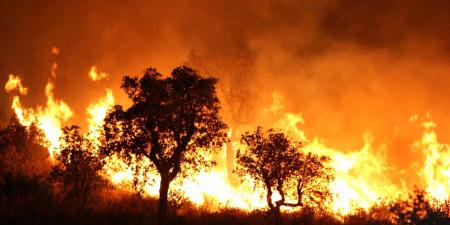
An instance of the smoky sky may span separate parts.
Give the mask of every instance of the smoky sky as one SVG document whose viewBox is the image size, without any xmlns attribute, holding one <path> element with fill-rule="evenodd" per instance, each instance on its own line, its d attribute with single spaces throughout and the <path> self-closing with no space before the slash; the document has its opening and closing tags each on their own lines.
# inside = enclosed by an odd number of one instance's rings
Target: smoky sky
<svg viewBox="0 0 450 225">
<path fill-rule="evenodd" d="M 372 132 L 376 142 L 388 144 L 393 160 L 400 156 L 414 159 L 413 155 L 398 153 L 407 151 L 414 140 L 420 137 L 421 125 L 409 123 L 410 115 L 431 113 L 438 124 L 438 133 L 443 141 L 450 140 L 449 100 L 450 92 L 450 2 L 445 0 L 411 0 L 389 1 L 382 0 L 262 1 L 51 1 L 1 1 L 0 6 L 0 82 L 4 84 L 9 73 L 20 75 L 30 90 L 28 96 L 22 98 L 26 107 L 45 103 L 44 86 L 50 78 L 50 67 L 53 62 L 58 62 L 55 97 L 68 103 L 76 114 L 70 122 L 85 126 L 85 107 L 104 95 L 104 88 L 112 87 L 119 104 L 127 99 L 119 88 L 122 75 L 139 75 L 146 67 L 155 67 L 166 75 L 177 66 L 187 64 L 205 74 L 218 77 L 223 94 L 224 110 L 231 113 L 226 118 L 233 127 L 242 123 L 254 125 L 268 123 L 263 109 L 271 105 L 274 90 L 282 96 L 285 112 L 302 113 L 306 123 L 299 126 L 311 137 L 323 137 L 330 145 L 345 149 L 354 149 L 361 145 L 364 132 Z M 6 121 L 10 114 L 11 97 L 2 91 L 0 95 L 0 120 Z M 89 80 L 88 72 L 92 64 L 111 75 L 108 80 L 95 82 Z M 57 56 L 50 54 L 53 46 L 60 48 L 62 52 Z"/>
</svg>

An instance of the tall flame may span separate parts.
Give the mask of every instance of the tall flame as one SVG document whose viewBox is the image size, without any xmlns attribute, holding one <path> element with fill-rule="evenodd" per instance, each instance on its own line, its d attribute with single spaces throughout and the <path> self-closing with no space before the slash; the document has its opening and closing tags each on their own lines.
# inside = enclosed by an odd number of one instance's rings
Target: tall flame
<svg viewBox="0 0 450 225">
<path fill-rule="evenodd" d="M 106 89 L 106 95 L 102 98 L 96 103 L 94 103 L 88 106 L 86 110 L 88 115 L 88 120 L 87 118 L 88 124 L 89 134 L 91 135 L 92 139 L 96 139 L 100 137 L 99 128 L 104 125 L 103 124 L 108 110 L 115 104 L 115 100 L 111 89 Z"/>
<path fill-rule="evenodd" d="M 74 115 L 70 108 L 64 101 L 55 99 L 53 94 L 54 84 L 50 82 L 48 82 L 45 88 L 46 98 L 47 96 L 46 106 L 44 107 L 38 105 L 36 108 L 26 108 L 22 106 L 19 96 L 14 96 L 13 99 L 12 108 L 15 112 L 21 124 L 28 127 L 32 123 L 36 123 L 38 127 L 42 129 L 49 144 L 48 148 L 49 148 L 50 157 L 53 158 L 55 154 L 54 152 L 59 150 L 59 139 L 62 133 L 62 123 L 66 122 L 70 118 Z"/>
<path fill-rule="evenodd" d="M 450 192 L 450 146 L 447 144 L 441 144 L 439 143 L 435 132 L 436 124 L 431 120 L 428 114 L 428 121 L 422 124 L 425 129 L 421 141 L 416 143 L 416 147 L 421 148 L 425 157 L 424 167 L 420 174 L 424 180 L 426 187 L 426 191 L 434 198 L 441 201 L 448 200 Z"/>
</svg>

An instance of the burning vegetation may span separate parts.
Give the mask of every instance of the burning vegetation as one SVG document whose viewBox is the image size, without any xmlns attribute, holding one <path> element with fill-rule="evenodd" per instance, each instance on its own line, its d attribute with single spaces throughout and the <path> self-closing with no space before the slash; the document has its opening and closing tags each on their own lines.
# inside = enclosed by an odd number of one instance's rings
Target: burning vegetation
<svg viewBox="0 0 450 225">
<path fill-rule="evenodd" d="M 40 3 L 0 3 L 2 34 L 0 38 L 0 81 L 4 87 L 0 97 L 0 224 L 336 224 L 450 224 L 450 146 L 448 102 L 450 80 L 449 43 L 450 3 L 443 1 L 400 0 L 396 2 L 339 0 L 313 1 L 201 1 L 196 2 L 180 0 L 176 3 L 130 1 L 128 8 L 113 0 L 94 0 L 88 4 L 43 1 Z"/>
<path fill-rule="evenodd" d="M 373 153 L 370 134 L 366 136 L 364 147 L 360 150 L 346 153 L 327 147 L 317 139 L 309 140 L 296 124 L 304 121 L 299 115 L 286 114 L 266 132 L 260 127 L 244 133 L 237 139 L 232 138 L 233 129 L 224 124 L 220 115 L 221 106 L 216 93 L 217 80 L 213 78 L 204 78 L 191 68 L 178 66 L 170 76 L 165 77 L 152 68 L 145 70 L 142 77 L 124 76 L 121 86 L 133 104 L 127 108 L 115 104 L 113 92 L 107 88 L 105 96 L 86 108 L 89 126 L 85 133 L 77 126 L 61 127 L 73 114 L 69 106 L 62 100 L 55 99 L 53 82 L 49 82 L 46 87 L 47 105 L 28 109 L 22 106 L 19 95 L 26 96 L 27 90 L 18 76 L 10 75 L 4 89 L 12 95 L 12 108 L 15 112 L 8 124 L 1 132 L 2 212 L 7 219 L 14 219 L 13 207 L 23 207 L 23 197 L 29 198 L 45 190 L 46 202 L 73 212 L 81 209 L 102 210 L 97 201 L 107 204 L 125 204 L 125 196 L 140 196 L 134 200 L 145 204 L 146 199 L 155 197 L 159 199 L 156 217 L 152 220 L 160 224 L 173 223 L 173 218 L 206 208 L 210 214 L 235 209 L 247 214 L 269 209 L 268 223 L 282 223 L 294 219 L 299 215 L 302 219 L 308 212 L 315 217 L 324 219 L 328 214 L 328 222 L 345 223 L 359 215 L 359 220 L 395 224 L 427 224 L 431 222 L 449 223 L 448 196 L 449 186 L 447 154 L 449 146 L 438 143 L 435 131 L 436 124 L 429 119 L 423 124 L 424 130 L 422 138 L 414 143 L 414 147 L 423 152 L 425 157 L 423 168 L 420 172 L 426 185 L 423 190 L 412 192 L 405 187 L 395 185 L 384 175 L 388 169 L 384 156 Z M 283 107 L 274 92 L 274 101 L 265 112 L 272 112 Z M 234 166 L 231 170 L 220 163 L 229 160 L 229 153 Z M 385 211 L 373 219 L 371 212 Z M 417 116 L 412 116 L 411 121 L 417 120 Z M 113 198 L 123 199 L 114 203 Z"/>
</svg>

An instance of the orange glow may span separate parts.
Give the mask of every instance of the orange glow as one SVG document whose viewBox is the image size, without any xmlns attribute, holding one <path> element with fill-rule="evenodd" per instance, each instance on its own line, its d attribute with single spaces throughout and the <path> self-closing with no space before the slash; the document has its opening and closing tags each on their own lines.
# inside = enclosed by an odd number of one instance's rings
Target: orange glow
<svg viewBox="0 0 450 225">
<path fill-rule="evenodd" d="M 7 82 L 5 85 L 5 90 L 6 92 L 10 92 L 14 90 L 18 90 L 21 95 L 26 95 L 28 92 L 28 88 L 24 87 L 21 80 L 18 76 L 14 76 L 13 74 L 10 74 Z"/>
<path fill-rule="evenodd" d="M 98 70 L 98 69 L 95 65 L 91 67 L 89 73 L 90 78 L 94 81 L 97 81 L 105 79 L 109 77 L 109 74 L 103 72 Z"/>
<path fill-rule="evenodd" d="M 115 101 L 112 90 L 110 89 L 106 89 L 106 95 L 102 98 L 96 103 L 94 103 L 88 106 L 86 110 L 88 115 L 88 125 L 89 133 L 94 140 L 100 137 L 99 129 L 101 129 L 102 124 L 103 126 L 103 121 L 106 115 L 108 110 L 114 105 Z"/>
<path fill-rule="evenodd" d="M 335 179 L 329 186 L 333 194 L 333 198 L 328 208 L 333 212 L 344 215 L 351 213 L 360 208 L 367 209 L 381 200 L 386 199 L 393 199 L 405 195 L 410 191 L 404 186 L 397 186 L 387 175 L 392 171 L 387 162 L 385 145 L 373 146 L 373 136 L 369 131 L 363 135 L 364 144 L 358 149 L 350 151 L 343 151 L 326 145 L 324 140 L 319 137 L 310 138 L 298 127 L 306 123 L 301 114 L 283 113 L 284 107 L 281 100 L 284 96 L 274 93 L 272 97 L 274 102 L 264 113 L 276 115 L 278 119 L 272 123 L 272 127 L 282 130 L 295 139 L 303 141 L 304 145 L 304 151 L 331 157 L 330 165 L 335 171 Z M 229 177 L 234 175 L 226 169 L 227 153 L 227 148 L 242 148 L 238 140 L 231 139 L 231 144 L 225 144 L 220 152 L 213 156 L 204 156 L 217 161 L 217 166 L 190 176 L 184 181 L 178 180 L 172 185 L 171 190 L 181 191 L 185 197 L 198 206 L 206 204 L 215 209 L 222 207 L 230 207 L 248 210 L 258 209 L 266 207 L 265 192 L 261 187 L 256 187 L 253 180 L 249 177 L 244 178 L 242 184 L 231 184 Z M 426 186 L 426 190 L 433 197 L 443 201 L 447 199 L 450 192 L 450 153 L 448 145 L 439 143 L 434 129 L 436 125 L 428 116 L 427 121 L 423 123 L 424 131 L 421 139 L 412 146 L 421 150 L 425 157 L 424 163 L 420 174 Z M 49 143 L 49 151 L 52 157 L 58 153 L 59 141 L 62 124 L 74 115 L 69 106 L 62 100 L 56 100 L 53 93 L 54 87 L 53 82 L 48 82 L 45 89 L 48 104 L 31 108 L 23 107 L 19 96 L 12 96 L 12 107 L 22 124 L 27 126 L 34 122 L 44 131 L 45 136 Z M 89 105 L 86 109 L 88 117 L 88 136 L 96 142 L 101 135 L 101 128 L 108 109 L 115 104 L 115 98 L 111 89 L 106 89 L 104 97 Z M 132 166 L 128 166 L 115 155 L 107 159 L 103 174 L 110 179 L 114 185 L 124 190 L 132 191 L 133 179 Z M 138 180 L 146 182 L 139 185 L 147 195 L 158 196 L 158 176 L 154 173 L 146 173 L 138 171 Z M 9 91 L 16 89 L 28 90 L 22 85 L 19 77 L 11 76 L 4 89 Z M 151 164 L 148 160 L 138 161 L 134 159 L 134 165 L 147 166 Z M 408 119 L 412 122 L 416 122 L 420 116 L 415 115 Z M 228 137 L 232 138 L 233 127 L 228 132 Z M 278 198 L 276 191 L 272 198 Z"/>
<path fill-rule="evenodd" d="M 51 53 L 55 55 L 59 55 L 60 51 L 60 48 L 56 47 L 52 47 L 51 52 Z"/>
<path fill-rule="evenodd" d="M 52 207 L 29 214 L 45 218 L 57 213 L 56 221 L 74 215 L 80 207 L 89 206 L 86 216 L 80 217 L 80 222 L 100 219 L 94 212 L 108 217 L 109 212 L 123 212 L 123 217 L 153 218 L 156 201 L 142 201 L 134 197 L 135 193 L 158 198 L 160 175 L 149 158 L 155 155 L 142 153 L 158 143 L 165 149 L 157 160 L 163 161 L 160 171 L 178 172 L 177 163 L 198 155 L 215 161 L 212 167 L 194 170 L 182 164 L 181 171 L 170 184 L 168 214 L 177 216 L 172 221 L 190 222 L 202 217 L 203 210 L 221 210 L 225 207 L 243 209 L 236 216 L 253 223 L 253 215 L 245 215 L 247 211 L 269 209 L 265 188 L 250 176 L 242 177 L 233 171 L 244 161 L 237 160 L 237 154 L 246 150 L 240 139 L 248 131 L 276 129 L 301 145 L 301 151 L 327 157 L 327 168 L 335 172 L 328 185 L 330 198 L 324 206 L 328 213 L 341 217 L 357 213 L 359 218 L 348 217 L 343 223 L 358 223 L 357 218 L 371 219 L 379 215 L 389 217 L 389 203 L 414 196 L 414 190 L 425 191 L 431 202 L 446 202 L 450 209 L 450 0 L 374 1 L 317 0 L 295 1 L 134 1 L 129 2 L 101 0 L 82 4 L 77 1 L 3 1 L 0 24 L 1 30 L 0 83 L 3 89 L 0 124 L 4 127 L 5 149 L 0 155 L 0 187 L 9 183 L 1 177 L 11 171 L 14 178 L 37 167 L 46 172 L 58 164 L 63 144 L 60 139 L 66 126 L 77 125 L 86 144 L 87 156 L 102 157 L 106 151 L 112 155 L 102 159 L 99 175 L 106 184 L 91 193 L 102 197 L 110 191 L 118 195 L 117 200 L 89 197 L 75 189 L 74 208 L 66 196 L 72 187 L 47 180 L 52 187 L 44 204 L 57 202 L 63 213 Z M 177 154 L 180 147 L 193 146 L 184 141 L 191 137 L 192 128 L 186 132 L 173 124 L 197 122 L 202 116 L 208 122 L 216 112 L 227 126 L 227 142 L 221 147 L 207 135 L 198 139 L 199 144 L 217 147 L 218 151 L 212 154 L 200 149 L 194 154 Z M 41 129 L 29 137 L 42 135 L 45 155 L 28 137 L 23 153 L 9 143 L 20 138 L 9 138 L 8 117 L 14 112 L 22 125 Z M 200 96 L 214 94 L 220 102 L 215 109 L 216 99 L 192 99 L 190 93 L 199 91 L 182 87 L 192 79 L 169 79 L 183 76 L 173 69 L 184 66 L 194 69 L 203 78 L 210 77 L 217 80 L 195 83 L 214 85 L 214 90 L 200 88 Z M 280 210 L 303 210 L 294 195 L 297 187 L 292 175 L 286 184 L 286 205 Z M 134 104 L 129 113 L 118 112 L 115 119 L 121 121 L 109 131 L 103 122 L 109 110 L 119 104 L 125 112 Z M 170 199 L 175 192 L 190 202 L 178 210 Z M 173 102 L 187 100 L 208 103 L 208 107 L 197 107 L 188 102 L 172 107 Z M 14 210 L 2 207 L 3 198 L 0 192 L 0 215 L 13 216 Z M 175 110 L 183 115 L 170 115 L 154 118 L 144 113 L 165 113 Z M 30 193 L 41 193 L 40 177 L 29 184 L 38 184 Z M 115 139 L 110 146 L 104 146 L 107 130 Z M 131 141 L 126 135 L 121 136 L 126 130 L 142 136 Z M 194 124 L 204 131 L 220 123 Z M 36 164 L 16 165 L 17 158 L 23 161 L 35 160 Z M 202 110 L 198 114 L 187 119 L 189 109 Z M 158 125 L 152 130 L 142 129 L 143 121 L 148 125 Z M 315 215 L 297 213 L 300 218 L 322 214 L 314 209 Z M 299 221 L 294 214 L 282 222 Z M 273 187 L 272 199 L 282 198 Z M 115 203 L 124 205 L 118 211 L 113 207 Z M 140 152 L 142 159 L 129 152 Z M 13 201 L 18 206 L 28 206 L 18 201 Z M 153 78 L 171 81 L 153 82 Z M 149 73 L 154 67 L 159 74 Z M 37 153 L 25 158 L 28 152 Z M 23 131 L 18 137 L 27 137 Z M 154 99 L 148 97 L 165 94 Z M 302 196 L 304 201 L 314 201 Z M 188 163 L 201 164 L 193 160 Z"/>
<path fill-rule="evenodd" d="M 61 129 L 62 127 L 62 123 L 66 122 L 69 118 L 73 116 L 73 113 L 69 106 L 62 100 L 55 100 L 53 92 L 54 87 L 53 83 L 49 82 L 45 87 L 45 91 L 47 98 L 47 102 L 45 107 L 39 106 L 39 105 L 35 108 L 26 108 L 22 106 L 19 96 L 14 96 L 13 99 L 12 108 L 17 115 L 19 120 L 23 125 L 28 126 L 32 123 L 36 123 L 38 127 L 42 129 L 49 144 L 48 148 L 49 148 L 50 157 L 53 158 L 55 153 L 53 152 L 58 152 L 60 144 L 59 143 L 59 139 L 62 133 Z"/>
<path fill-rule="evenodd" d="M 448 200 L 450 191 L 450 149 L 448 144 L 443 144 L 439 143 L 435 132 L 436 124 L 431 120 L 430 115 L 427 115 L 427 121 L 423 123 L 424 131 L 421 140 L 415 143 L 416 147 L 420 148 L 425 156 L 425 161 L 424 166 L 420 174 L 425 182 L 426 190 L 432 197 L 442 201 Z"/>
<path fill-rule="evenodd" d="M 335 180 L 329 185 L 334 197 L 331 208 L 335 212 L 342 214 L 348 214 L 359 208 L 366 209 L 384 198 L 395 198 L 397 195 L 407 190 L 397 187 L 387 178 L 388 166 L 385 157 L 383 154 L 383 149 L 374 149 L 372 145 L 372 137 L 370 133 L 364 134 L 364 144 L 361 149 L 347 152 L 326 146 L 320 138 L 314 137 L 311 142 L 302 130 L 298 129 L 296 125 L 304 123 L 304 119 L 299 115 L 287 113 L 273 126 L 283 130 L 292 136 L 304 141 L 304 151 L 327 156 L 331 158 L 331 166 L 335 171 Z"/>
</svg>

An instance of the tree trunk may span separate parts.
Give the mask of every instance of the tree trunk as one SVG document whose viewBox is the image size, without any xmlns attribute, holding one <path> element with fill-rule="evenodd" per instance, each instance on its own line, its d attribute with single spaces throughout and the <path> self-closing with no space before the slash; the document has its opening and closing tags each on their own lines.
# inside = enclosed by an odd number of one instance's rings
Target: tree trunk
<svg viewBox="0 0 450 225">
<path fill-rule="evenodd" d="M 272 222 L 272 223 L 276 225 L 280 225 L 281 223 L 281 219 L 280 206 L 277 204 L 273 204 L 272 200 L 272 196 L 273 192 L 272 191 L 270 187 L 269 189 L 269 185 L 266 184 L 267 192 L 266 198 L 269 208 L 268 214 L 269 218 Z"/>
<path fill-rule="evenodd" d="M 272 191 L 270 185 L 269 186 L 268 182 L 266 182 L 267 195 L 266 196 L 267 203 L 271 211 L 273 210 L 274 206 L 272 202 Z"/>
<path fill-rule="evenodd" d="M 161 176 L 160 188 L 159 193 L 159 202 L 158 217 L 158 221 L 160 225 L 164 225 L 166 221 L 166 217 L 168 204 L 168 193 L 170 182 L 170 180 L 166 177 L 168 176 Z"/>
<path fill-rule="evenodd" d="M 272 211 L 274 217 L 275 223 L 275 225 L 280 225 L 281 223 L 281 215 L 280 206 L 277 205 Z"/>
</svg>

